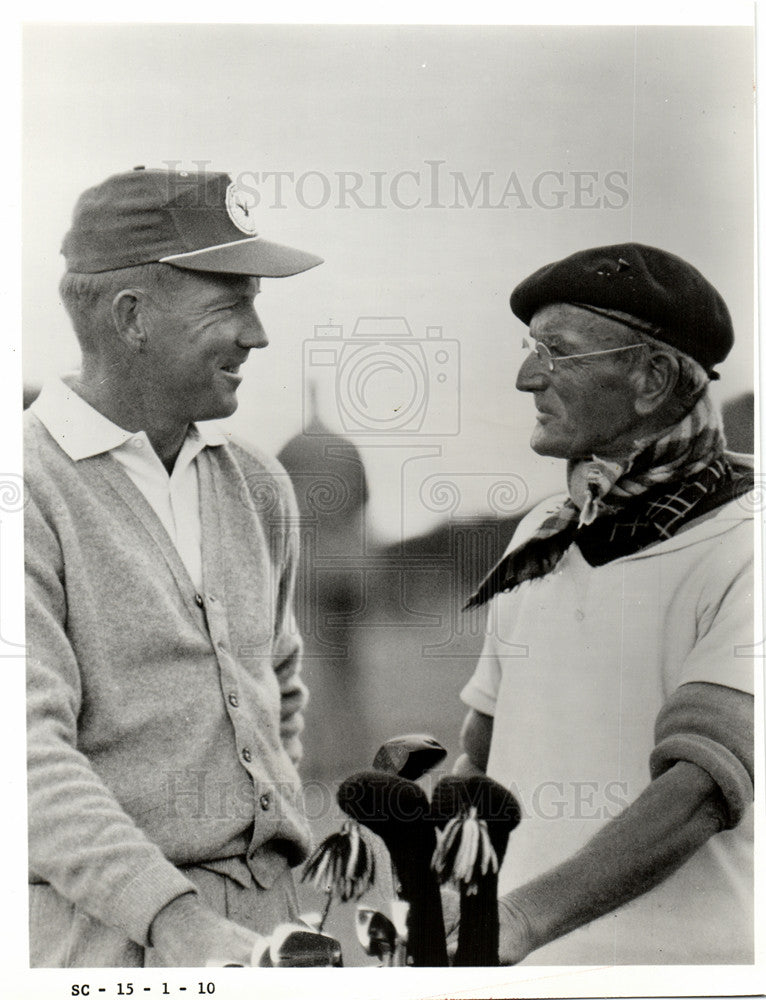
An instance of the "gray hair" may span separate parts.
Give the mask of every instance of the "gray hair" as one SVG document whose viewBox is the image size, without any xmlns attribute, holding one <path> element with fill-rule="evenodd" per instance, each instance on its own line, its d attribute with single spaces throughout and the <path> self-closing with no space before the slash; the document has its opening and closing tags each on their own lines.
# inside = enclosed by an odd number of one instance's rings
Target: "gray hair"
<svg viewBox="0 0 766 1000">
<path fill-rule="evenodd" d="M 131 267 L 95 273 L 65 272 L 59 284 L 59 294 L 69 316 L 83 352 L 95 352 L 103 341 L 104 330 L 112 327 L 111 307 L 114 297 L 122 290 L 128 288 L 147 289 L 170 292 L 183 278 L 183 272 L 169 265 L 160 263 L 148 263 Z"/>
<path fill-rule="evenodd" d="M 673 356 L 678 364 L 678 377 L 673 394 L 676 401 L 682 408 L 685 413 L 691 410 L 711 382 L 709 376 L 701 364 L 687 354 L 661 340 L 645 333 L 636 331 L 636 335 L 640 342 L 645 342 L 650 348 L 663 351 Z"/>
<path fill-rule="evenodd" d="M 674 357 L 678 365 L 678 379 L 673 392 L 673 398 L 684 414 L 691 410 L 706 389 L 710 382 L 710 377 L 701 364 L 687 354 L 657 337 L 661 329 L 630 314 L 621 311 L 592 306 L 584 303 L 574 303 L 580 308 L 619 324 L 625 330 L 630 330 L 630 340 L 645 344 L 653 350 L 660 350 Z M 640 363 L 638 359 L 626 358 L 626 364 L 631 365 Z"/>
</svg>

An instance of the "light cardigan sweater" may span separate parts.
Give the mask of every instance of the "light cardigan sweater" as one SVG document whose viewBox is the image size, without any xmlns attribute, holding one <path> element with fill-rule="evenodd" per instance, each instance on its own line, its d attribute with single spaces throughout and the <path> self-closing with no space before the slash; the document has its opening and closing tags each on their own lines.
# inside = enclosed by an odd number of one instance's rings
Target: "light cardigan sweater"
<svg viewBox="0 0 766 1000">
<path fill-rule="evenodd" d="M 303 860 L 310 845 L 297 772 L 305 690 L 298 677 L 301 644 L 291 611 L 297 553 L 298 515 L 287 475 L 275 462 L 233 444 L 205 448 L 198 457 L 204 593 L 198 593 L 157 515 L 119 464 L 109 453 L 72 461 L 33 413 L 25 414 L 25 531 L 28 665 L 29 845 L 30 880 L 47 882 L 81 910 L 146 945 L 153 916 L 169 901 L 194 887 L 176 866 L 197 863 L 223 867 L 237 862 L 267 889 L 284 869 Z"/>
</svg>

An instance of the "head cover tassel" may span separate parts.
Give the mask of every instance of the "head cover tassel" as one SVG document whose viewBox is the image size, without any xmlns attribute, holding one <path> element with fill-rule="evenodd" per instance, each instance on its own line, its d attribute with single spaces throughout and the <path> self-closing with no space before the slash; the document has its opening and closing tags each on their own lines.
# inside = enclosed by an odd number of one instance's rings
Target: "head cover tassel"
<svg viewBox="0 0 766 1000">
<path fill-rule="evenodd" d="M 443 830 L 438 836 L 438 841 L 432 864 L 434 869 L 442 882 L 451 881 L 465 890 L 468 895 L 476 895 L 480 876 L 486 876 L 490 869 L 494 875 L 498 870 L 497 856 L 490 841 L 486 821 L 478 818 L 476 807 L 472 805 L 468 811 L 450 819 Z"/>
<path fill-rule="evenodd" d="M 375 862 L 374 853 L 363 836 L 359 825 L 354 819 L 347 819 L 340 830 L 325 838 L 307 861 L 302 876 L 302 881 L 312 881 L 317 888 L 327 893 L 327 901 L 318 930 L 322 930 L 333 899 L 337 897 L 343 902 L 359 898 L 374 884 L 375 872 Z"/>
</svg>

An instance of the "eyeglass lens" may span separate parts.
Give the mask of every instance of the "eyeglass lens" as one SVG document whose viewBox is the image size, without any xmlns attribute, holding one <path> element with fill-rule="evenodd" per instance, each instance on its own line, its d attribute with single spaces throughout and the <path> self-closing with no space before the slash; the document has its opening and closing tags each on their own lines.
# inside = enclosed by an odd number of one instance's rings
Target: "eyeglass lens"
<svg viewBox="0 0 766 1000">
<path fill-rule="evenodd" d="M 552 354 L 545 344 L 536 340 L 531 341 L 523 337 L 522 346 L 525 350 L 530 350 L 535 354 L 539 361 L 545 365 L 551 373 L 554 371 L 554 363 Z"/>
</svg>

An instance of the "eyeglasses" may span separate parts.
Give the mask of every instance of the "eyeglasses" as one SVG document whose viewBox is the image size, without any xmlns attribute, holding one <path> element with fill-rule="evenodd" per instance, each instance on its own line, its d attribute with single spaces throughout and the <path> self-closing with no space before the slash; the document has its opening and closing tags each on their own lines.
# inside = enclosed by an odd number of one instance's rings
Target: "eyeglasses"
<svg viewBox="0 0 766 1000">
<path fill-rule="evenodd" d="M 561 361 L 588 357 L 619 352 L 646 347 L 646 344 L 638 344 L 571 355 L 553 355 L 545 343 L 537 340 L 530 341 L 523 337 L 522 348 L 533 352 L 541 363 L 545 365 L 551 373 L 555 371 L 555 363 Z"/>
</svg>

